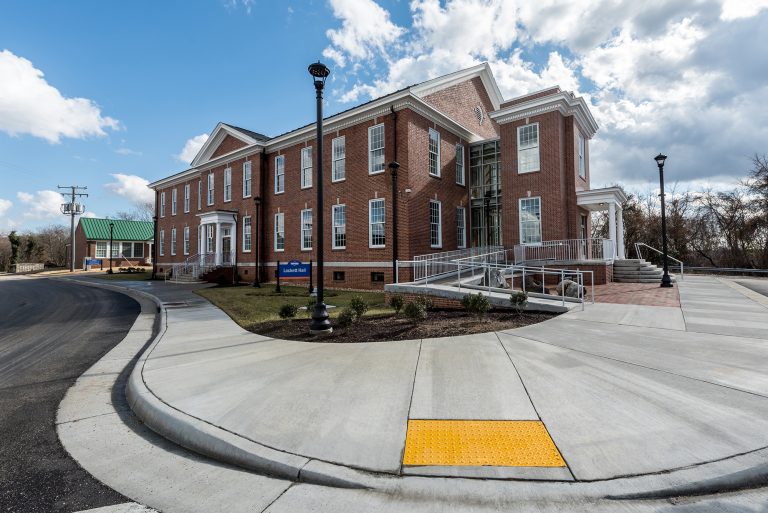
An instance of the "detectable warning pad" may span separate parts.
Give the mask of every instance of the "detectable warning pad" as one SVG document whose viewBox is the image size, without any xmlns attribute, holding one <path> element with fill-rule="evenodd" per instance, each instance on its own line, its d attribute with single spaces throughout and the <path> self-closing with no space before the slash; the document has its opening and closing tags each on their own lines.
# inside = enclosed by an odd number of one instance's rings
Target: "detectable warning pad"
<svg viewBox="0 0 768 513">
<path fill-rule="evenodd" d="M 409 420 L 403 461 L 403 465 L 418 466 L 509 466 L 532 467 L 565 467 L 565 462 L 541 421 L 446 420 Z"/>
</svg>

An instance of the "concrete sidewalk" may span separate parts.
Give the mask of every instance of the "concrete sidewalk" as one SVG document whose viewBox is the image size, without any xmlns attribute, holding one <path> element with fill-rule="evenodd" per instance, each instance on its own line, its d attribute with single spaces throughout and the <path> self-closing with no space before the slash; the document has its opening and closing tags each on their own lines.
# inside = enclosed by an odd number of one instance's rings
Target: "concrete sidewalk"
<svg viewBox="0 0 768 513">
<path fill-rule="evenodd" d="M 691 277 L 679 283 L 681 308 L 610 304 L 596 304 L 540 324 L 506 332 L 452 338 L 346 345 L 273 340 L 246 332 L 187 287 L 152 283 L 110 283 L 143 289 L 163 302 L 163 330 L 136 366 L 129 382 L 129 400 L 134 410 L 152 429 L 197 452 L 283 479 L 341 487 L 360 487 L 404 497 L 450 495 L 453 486 L 467 497 L 518 494 L 523 486 L 528 497 L 570 496 L 574 500 L 628 494 L 653 497 L 665 490 L 685 495 L 714 480 L 721 489 L 736 489 L 768 476 L 768 308 L 739 291 L 739 286 L 712 278 Z M 566 462 L 567 467 L 403 467 L 402 462 L 408 419 L 542 420 Z M 418 476 L 478 477 L 535 481 L 499 481 L 489 489 L 483 481 L 426 479 Z"/>
</svg>

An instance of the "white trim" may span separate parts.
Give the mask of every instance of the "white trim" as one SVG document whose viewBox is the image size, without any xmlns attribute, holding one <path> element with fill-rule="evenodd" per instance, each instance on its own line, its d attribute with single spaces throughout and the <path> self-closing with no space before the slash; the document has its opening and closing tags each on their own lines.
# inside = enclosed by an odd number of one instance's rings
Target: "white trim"
<svg viewBox="0 0 768 513">
<path fill-rule="evenodd" d="M 540 126 L 538 122 L 534 122 L 519 126 L 516 131 L 517 166 L 517 174 L 523 174 L 541 171 L 541 147 Z M 529 146 L 525 148 L 521 148 L 521 131 L 526 128 L 532 126 L 536 126 L 536 143 L 535 147 L 537 154 L 537 166 L 531 169 L 523 170 L 521 163 L 521 155 L 523 151 L 532 150 L 534 146 Z"/>
<path fill-rule="evenodd" d="M 467 233 L 466 212 L 466 208 L 462 206 L 456 206 L 457 214 L 456 220 L 457 224 L 457 249 L 465 249 L 467 245 Z M 458 227 L 459 229 L 459 219 L 463 220 L 461 224 L 462 228 L 462 236 L 463 237 L 459 238 Z M 461 212 L 461 217 L 458 216 L 460 210 Z"/>
<path fill-rule="evenodd" d="M 423 82 L 410 88 L 410 91 L 415 95 L 422 97 L 455 85 L 459 83 L 479 76 L 494 107 L 497 110 L 504 99 L 496 82 L 489 64 L 485 62 L 476 66 L 455 72 Z"/>
<path fill-rule="evenodd" d="M 197 205 L 197 209 L 198 211 L 202 210 L 202 180 L 201 176 L 198 180 L 198 190 Z"/>
<path fill-rule="evenodd" d="M 542 202 L 540 196 L 532 196 L 530 197 L 519 198 L 518 205 L 518 212 L 519 244 L 539 244 L 543 241 L 542 212 Z M 522 201 L 529 201 L 531 200 L 538 200 L 538 207 L 539 217 L 538 221 L 539 231 L 539 241 L 533 242 L 524 242 L 523 232 L 522 205 Z"/>
<path fill-rule="evenodd" d="M 332 165 L 331 168 L 331 179 L 332 183 L 337 183 L 346 180 L 346 148 L 345 137 L 343 135 L 332 139 L 331 154 Z M 344 162 L 344 174 L 342 178 L 336 179 L 335 174 L 334 165 L 338 162 Z M 336 141 L 341 141 L 341 145 L 344 150 L 344 156 L 337 159 L 335 153 Z"/>
<path fill-rule="evenodd" d="M 435 129 L 430 127 L 428 133 L 428 174 L 433 177 L 441 177 L 441 153 L 440 149 L 441 145 L 441 139 L 439 131 Z M 433 135 L 436 136 L 436 168 L 434 173 L 432 172 L 431 165 L 431 156 L 432 154 L 431 147 L 433 139 Z"/>
<path fill-rule="evenodd" d="M 248 198 L 252 196 L 253 184 L 253 180 L 252 165 L 250 160 L 246 160 L 243 164 L 242 174 L 243 174 L 242 186 L 243 192 L 243 198 Z M 246 182 L 248 185 L 249 191 L 246 191 Z M 248 177 L 246 180 L 246 170 Z"/>
<path fill-rule="evenodd" d="M 274 252 L 285 252 L 285 219 L 284 212 L 279 212 L 274 214 L 273 244 L 273 248 Z M 282 233 L 283 244 L 283 248 L 278 248 L 278 233 Z M 279 219 L 282 223 L 282 232 L 278 229 L 281 223 L 277 220 Z"/>
<path fill-rule="evenodd" d="M 463 144 L 456 144 L 455 148 L 456 156 L 456 184 L 466 188 L 466 177 L 465 152 Z M 461 174 L 459 175 L 459 165 L 461 165 Z M 461 153 L 461 159 L 459 159 L 459 153 Z M 461 181 L 458 180 L 460 175 Z"/>
<path fill-rule="evenodd" d="M 165 208 L 166 204 L 165 197 L 165 191 L 160 192 L 160 210 L 159 208 L 160 217 L 163 218 L 165 217 Z"/>
<path fill-rule="evenodd" d="M 313 238 L 314 230 L 314 220 L 313 213 L 311 208 L 309 208 L 300 210 L 300 251 L 310 251 L 313 249 L 314 237 Z M 309 239 L 310 245 L 305 247 L 304 230 L 304 218 L 305 212 L 309 212 L 310 216 Z"/>
<path fill-rule="evenodd" d="M 213 154 L 224 139 L 229 135 L 245 143 L 246 147 L 257 144 L 258 141 L 244 133 L 232 128 L 224 123 L 219 122 L 211 133 L 211 135 L 203 145 L 191 163 L 191 167 L 197 167 L 210 161 Z"/>
<path fill-rule="evenodd" d="M 223 181 L 223 202 L 227 203 L 232 201 L 232 171 L 231 167 L 227 166 L 224 170 Z"/>
<path fill-rule="evenodd" d="M 183 255 L 189 255 L 190 243 L 190 233 L 189 226 L 185 226 L 183 232 Z"/>
<path fill-rule="evenodd" d="M 586 139 L 583 135 L 580 130 L 578 131 L 577 144 L 578 170 L 578 176 L 586 180 Z"/>
<path fill-rule="evenodd" d="M 176 187 L 174 187 L 171 191 L 171 215 L 176 217 L 177 213 L 177 196 L 178 196 Z"/>
<path fill-rule="evenodd" d="M 429 205 L 429 216 L 430 238 L 430 247 L 434 249 L 442 248 L 443 244 L 442 243 L 442 205 L 441 201 L 437 200 L 430 200 Z M 438 240 L 437 244 L 433 244 L 432 239 L 432 205 L 435 204 L 438 206 L 438 212 L 437 235 Z"/>
<path fill-rule="evenodd" d="M 378 249 L 386 247 L 386 204 L 384 198 L 373 198 L 375 199 L 370 199 L 368 203 L 369 219 L 368 223 L 369 227 L 369 249 Z M 372 212 L 373 214 L 372 205 L 375 202 L 382 202 L 383 218 L 381 224 L 383 228 L 385 243 L 383 244 L 373 244 L 373 227 Z"/>
<path fill-rule="evenodd" d="M 376 175 L 384 172 L 386 168 L 386 135 L 384 127 L 384 123 L 379 123 L 368 128 L 368 175 Z M 382 151 L 382 164 L 383 166 L 381 170 L 373 170 L 374 164 L 372 154 L 375 151 Z M 381 140 L 382 144 L 381 147 L 375 148 L 372 147 L 373 138 L 372 137 L 372 132 L 380 128 L 381 130 Z"/>
<path fill-rule="evenodd" d="M 274 170 L 273 174 L 274 178 L 274 195 L 285 193 L 285 155 L 278 155 L 274 157 Z M 278 176 L 283 176 L 282 177 L 282 189 L 278 191 Z M 282 174 L 278 175 L 278 169 L 282 169 Z M 278 161 L 280 161 L 282 165 L 278 168 Z"/>
<path fill-rule="evenodd" d="M 184 207 L 183 213 L 190 213 L 191 195 L 191 185 L 188 183 L 184 185 L 184 196 L 183 203 Z"/>
<path fill-rule="evenodd" d="M 250 253 L 252 247 L 253 233 L 252 220 L 251 216 L 243 216 L 242 221 L 242 253 Z M 248 237 L 249 246 L 246 250 L 246 234 Z M 246 233 L 246 219 L 248 222 L 248 230 Z"/>
<path fill-rule="evenodd" d="M 308 146 L 301 148 L 300 157 L 300 189 L 310 189 L 313 185 L 313 177 L 312 146 Z M 306 180 L 309 185 L 304 185 Z"/>
<path fill-rule="evenodd" d="M 176 248 L 177 236 L 176 238 L 177 231 L 175 227 L 171 229 L 170 256 L 175 256 L 176 254 Z"/>
<path fill-rule="evenodd" d="M 159 244 L 158 246 L 159 256 L 165 256 L 164 245 L 165 247 L 165 233 L 164 229 L 160 229 L 162 230 L 159 230 Z"/>
<path fill-rule="evenodd" d="M 564 116 L 573 116 L 587 138 L 593 137 L 599 128 L 589 109 L 587 102 L 581 97 L 575 97 L 566 92 L 560 92 L 523 102 L 518 104 L 500 109 L 489 114 L 491 118 L 501 124 L 512 122 L 552 111 L 558 111 Z"/>
<path fill-rule="evenodd" d="M 331 234 L 332 250 L 342 250 L 346 249 L 346 231 L 347 219 L 346 204 L 337 204 L 332 206 L 332 221 L 331 225 L 332 229 Z M 343 208 L 344 212 L 344 224 L 339 226 L 344 226 L 344 232 L 345 244 L 342 246 L 337 246 L 336 243 L 336 232 L 335 234 L 336 226 L 335 222 L 336 218 L 336 212 L 337 208 Z"/>
<path fill-rule="evenodd" d="M 208 173 L 207 182 L 207 188 L 206 190 L 207 194 L 206 199 L 207 197 L 207 203 L 206 201 L 207 206 L 212 206 L 215 202 L 215 178 L 212 171 Z"/>
</svg>

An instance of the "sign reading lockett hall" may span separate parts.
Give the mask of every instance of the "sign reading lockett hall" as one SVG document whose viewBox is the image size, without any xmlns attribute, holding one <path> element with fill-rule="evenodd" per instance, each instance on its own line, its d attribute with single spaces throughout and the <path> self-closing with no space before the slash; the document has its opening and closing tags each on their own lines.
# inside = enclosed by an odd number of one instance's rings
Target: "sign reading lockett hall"
<svg viewBox="0 0 768 513">
<path fill-rule="evenodd" d="M 302 278 L 306 278 L 310 276 L 311 270 L 311 263 L 303 263 L 297 260 L 292 260 L 287 263 L 279 265 L 279 275 L 281 279 Z"/>
</svg>

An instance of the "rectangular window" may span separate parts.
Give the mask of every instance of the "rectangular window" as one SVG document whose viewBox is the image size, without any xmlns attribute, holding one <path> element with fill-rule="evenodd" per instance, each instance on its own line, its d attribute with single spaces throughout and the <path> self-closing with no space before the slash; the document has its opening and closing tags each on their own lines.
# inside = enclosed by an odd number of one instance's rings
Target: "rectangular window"
<svg viewBox="0 0 768 513">
<path fill-rule="evenodd" d="M 429 132 L 429 143 L 428 147 L 429 155 L 429 174 L 438 177 L 440 176 L 440 133 L 430 127 Z"/>
<path fill-rule="evenodd" d="M 172 228 L 171 232 L 170 253 L 172 256 L 176 254 L 176 240 L 177 242 L 176 233 L 176 228 Z"/>
<path fill-rule="evenodd" d="M 541 202 L 539 197 L 525 198 L 520 199 L 519 213 L 520 219 L 520 240 L 522 244 L 536 244 L 542 242 L 541 229 L 541 211 L 540 204 Z"/>
<path fill-rule="evenodd" d="M 224 202 L 231 202 L 231 191 L 232 193 L 231 181 L 232 177 L 231 168 L 227 167 L 224 171 Z"/>
<path fill-rule="evenodd" d="M 332 209 L 332 249 L 346 249 L 346 205 L 334 205 Z"/>
<path fill-rule="evenodd" d="M 164 243 L 164 230 L 160 230 L 159 233 L 159 244 L 158 248 L 160 256 L 164 256 L 165 252 Z"/>
<path fill-rule="evenodd" d="M 214 201 L 214 177 L 213 173 L 209 173 L 208 177 L 207 188 L 207 205 L 213 205 Z"/>
<path fill-rule="evenodd" d="M 189 226 L 185 226 L 184 228 L 183 235 L 183 254 L 185 255 L 189 255 L 190 243 L 190 235 Z"/>
<path fill-rule="evenodd" d="M 341 136 L 332 140 L 332 181 L 335 182 L 341 181 L 345 179 L 345 137 Z"/>
<path fill-rule="evenodd" d="M 463 186 L 465 185 L 464 156 L 464 147 L 461 145 L 456 145 L 456 183 Z"/>
<path fill-rule="evenodd" d="M 187 213 L 190 211 L 190 184 L 185 184 L 184 189 L 184 212 Z"/>
<path fill-rule="evenodd" d="M 457 236 L 457 248 L 466 248 L 466 216 L 464 207 L 457 207 L 456 214 Z"/>
<path fill-rule="evenodd" d="M 206 253 L 213 253 L 214 246 L 213 231 L 213 225 L 209 224 L 206 227 Z"/>
<path fill-rule="evenodd" d="M 313 221 L 312 211 L 311 209 L 301 210 L 301 250 L 312 250 L 312 245 Z"/>
<path fill-rule="evenodd" d="M 97 242 L 96 245 L 96 250 L 95 254 L 96 258 L 106 258 L 107 256 L 107 243 L 105 242 Z"/>
<path fill-rule="evenodd" d="M 160 197 L 160 217 L 165 217 L 165 192 L 161 192 Z"/>
<path fill-rule="evenodd" d="M 345 279 L 345 272 L 343 271 L 334 271 L 333 274 L 333 280 L 336 281 L 344 281 Z"/>
<path fill-rule="evenodd" d="M 110 253 L 112 258 L 119 258 L 120 256 L 120 246 L 121 246 L 120 242 L 113 241 L 111 247 Z"/>
<path fill-rule="evenodd" d="M 442 231 L 441 208 L 441 202 L 436 200 L 430 200 L 430 207 L 429 217 L 430 221 L 430 244 L 432 248 L 442 248 Z"/>
<path fill-rule="evenodd" d="M 385 281 L 383 272 L 371 272 L 371 282 L 378 283 L 382 283 Z"/>
<path fill-rule="evenodd" d="M 312 187 L 312 147 L 306 147 L 301 149 L 301 188 L 303 189 Z"/>
<path fill-rule="evenodd" d="M 384 142 L 384 124 L 380 124 L 369 128 L 368 131 L 369 158 L 369 174 L 373 174 L 383 172 L 385 167 Z"/>
<path fill-rule="evenodd" d="M 384 199 L 374 199 L 369 201 L 369 248 L 383 248 L 385 245 L 385 204 Z"/>
<path fill-rule="evenodd" d="M 246 215 L 243 219 L 243 239 L 242 248 L 243 252 L 250 252 L 251 250 L 252 237 L 251 222 L 251 217 Z"/>
<path fill-rule="evenodd" d="M 275 177 L 275 194 L 284 193 L 285 181 L 284 158 L 283 154 L 275 157 L 275 169 L 274 173 Z"/>
<path fill-rule="evenodd" d="M 197 202 L 197 209 L 200 210 L 202 209 L 202 180 L 198 181 Z"/>
<path fill-rule="evenodd" d="M 581 178 L 586 178 L 585 163 L 585 140 L 582 134 L 579 132 L 578 141 L 578 150 L 579 166 L 578 171 Z"/>
<path fill-rule="evenodd" d="M 120 253 L 121 257 L 126 258 L 133 258 L 133 244 L 130 242 L 122 242 L 120 245 Z"/>
<path fill-rule="evenodd" d="M 274 251 L 284 251 L 285 247 L 285 238 L 284 217 L 284 213 L 277 213 L 274 217 Z"/>
<path fill-rule="evenodd" d="M 533 123 L 525 126 L 518 127 L 517 133 L 518 137 L 518 173 L 524 173 L 538 171 L 540 168 L 538 123 Z"/>
<path fill-rule="evenodd" d="M 173 189 L 172 190 L 172 198 L 171 211 L 171 215 L 174 216 L 177 214 L 177 189 L 175 188 Z"/>
<path fill-rule="evenodd" d="M 133 257 L 136 258 L 143 258 L 144 256 L 144 243 L 142 242 L 137 242 L 133 243 Z"/>
<path fill-rule="evenodd" d="M 243 198 L 250 197 L 252 193 L 252 168 L 251 161 L 246 161 L 243 165 Z"/>
</svg>

